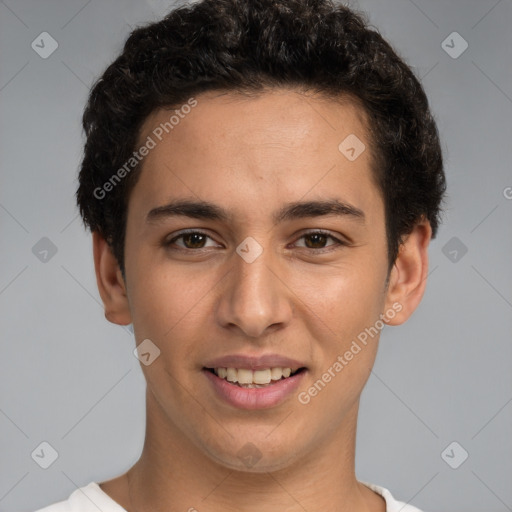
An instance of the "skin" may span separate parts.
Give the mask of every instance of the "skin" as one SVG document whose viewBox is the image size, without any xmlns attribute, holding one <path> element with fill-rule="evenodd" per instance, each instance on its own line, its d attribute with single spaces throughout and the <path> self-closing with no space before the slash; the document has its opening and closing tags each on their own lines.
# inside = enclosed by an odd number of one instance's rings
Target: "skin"
<svg viewBox="0 0 512 512">
<path fill-rule="evenodd" d="M 295 393 L 279 406 L 257 411 L 239 410 L 220 400 L 201 370 L 208 359 L 229 354 L 278 353 L 301 361 L 308 368 L 298 391 L 307 390 L 351 345 L 353 340 L 399 302 L 401 310 L 385 323 L 397 326 L 408 319 L 422 299 L 426 283 L 431 225 L 423 218 L 404 242 L 385 287 L 388 267 L 383 200 L 371 173 L 371 143 L 366 133 L 364 112 L 354 104 L 311 96 L 292 89 L 277 89 L 250 98 L 231 93 L 208 93 L 197 96 L 198 105 L 144 159 L 141 175 L 129 199 L 125 250 L 126 282 L 104 238 L 93 232 L 94 259 L 98 286 L 108 320 L 119 325 L 133 324 L 137 344 L 148 337 L 162 351 L 150 366 L 141 365 L 147 382 L 147 431 L 141 458 L 127 473 L 101 484 L 101 488 L 129 512 L 197 510 L 201 512 L 226 511 L 385 511 L 384 499 L 357 481 L 355 474 L 355 439 L 359 399 L 377 355 L 377 335 L 306 405 L 300 403 Z M 272 214 L 290 201 L 333 199 L 345 201 L 364 211 L 364 222 L 349 216 L 316 216 L 273 223 Z M 177 217 L 146 223 L 146 214 L 152 209 L 178 198 L 211 201 L 233 213 L 230 222 Z M 349 161 L 337 147 L 350 134 L 356 134 L 367 148 L 355 161 Z M 249 235 L 263 247 L 263 252 L 253 263 L 246 263 L 234 250 Z M 156 126 L 169 119 L 170 112 L 159 109 L 148 117 L 139 135 L 143 142 Z M 236 454 L 248 442 L 255 444 L 262 456 L 255 466 L 248 469 Z M 171 247 L 162 244 L 186 228 L 200 229 L 210 239 L 178 239 Z M 339 246 L 330 238 L 315 240 L 303 235 L 318 228 L 349 244 Z"/>
</svg>

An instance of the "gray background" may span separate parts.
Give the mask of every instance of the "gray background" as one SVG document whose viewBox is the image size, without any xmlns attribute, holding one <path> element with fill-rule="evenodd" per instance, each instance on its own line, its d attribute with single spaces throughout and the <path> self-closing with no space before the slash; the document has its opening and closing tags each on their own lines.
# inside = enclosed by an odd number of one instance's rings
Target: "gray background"
<svg viewBox="0 0 512 512">
<path fill-rule="evenodd" d="M 83 141 L 79 119 L 91 84 L 118 52 L 132 27 L 162 16 L 172 4 L 167 1 L 74 0 L 68 1 L 6 0 L 0 3 L 0 142 L 1 158 L 0 217 L 1 232 L 0 273 L 1 347 L 0 446 L 0 510 L 29 511 L 67 497 L 77 486 L 110 478 L 128 469 L 141 452 L 144 429 L 144 382 L 138 360 L 131 354 L 135 344 L 129 329 L 109 324 L 104 318 L 94 276 L 90 235 L 85 232 L 74 204 L 76 177 Z M 431 270 L 424 301 L 406 325 L 384 329 L 376 365 L 362 398 L 357 451 L 357 477 L 387 487 L 398 497 L 428 511 L 512 511 L 512 270 L 511 259 L 512 183 L 512 129 L 511 0 L 387 0 L 366 0 L 350 4 L 368 12 L 372 22 L 422 77 L 443 139 L 449 190 L 445 222 L 430 248 Z M 43 440 L 51 444 L 60 456 L 47 470 L 41 468 L 30 455 Z M 30 47 L 43 30 L 51 34 L 60 46 L 45 60 Z M 441 44 L 455 30 L 470 44 L 466 51 L 454 59 Z M 43 236 L 51 240 L 58 252 L 42 261 L 41 245 Z M 461 50 L 461 39 L 447 39 L 452 53 Z M 465 450 L 470 456 L 457 470 L 449 467 L 461 461 Z M 459 443 L 454 449 L 441 454 L 452 441 Z"/>
</svg>

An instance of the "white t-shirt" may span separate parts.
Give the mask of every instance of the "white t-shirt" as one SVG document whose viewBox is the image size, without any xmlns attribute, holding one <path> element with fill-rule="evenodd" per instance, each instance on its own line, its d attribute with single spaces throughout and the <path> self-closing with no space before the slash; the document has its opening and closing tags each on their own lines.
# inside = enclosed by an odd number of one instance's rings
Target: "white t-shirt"
<svg viewBox="0 0 512 512">
<path fill-rule="evenodd" d="M 91 482 L 88 485 L 75 490 L 67 500 L 58 502 L 38 510 L 35 512 L 126 512 L 126 510 L 104 492 L 96 482 Z M 395 500 L 389 490 L 373 484 L 365 482 L 361 482 L 375 492 L 380 495 L 385 499 L 387 512 L 422 512 L 414 506 Z"/>
</svg>

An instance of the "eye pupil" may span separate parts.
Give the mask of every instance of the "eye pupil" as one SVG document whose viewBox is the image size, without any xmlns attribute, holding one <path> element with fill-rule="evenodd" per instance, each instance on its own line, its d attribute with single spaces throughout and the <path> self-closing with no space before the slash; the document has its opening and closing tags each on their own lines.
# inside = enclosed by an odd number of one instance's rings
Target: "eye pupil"
<svg viewBox="0 0 512 512">
<path fill-rule="evenodd" d="M 191 234 L 187 234 L 183 235 L 183 240 L 187 248 L 190 244 L 187 243 L 187 241 L 193 240 L 191 245 L 194 246 L 191 248 L 200 248 L 202 247 L 202 243 L 204 243 L 205 236 L 201 234 L 197 233 L 189 233 Z"/>
<path fill-rule="evenodd" d="M 326 235 L 319 233 L 313 233 L 315 234 L 310 234 L 305 237 L 306 243 L 306 245 L 308 248 L 317 248 L 314 241 L 313 244 L 314 246 L 312 247 L 310 243 L 307 241 L 313 239 L 317 242 L 315 243 L 320 243 L 321 246 L 325 245 L 325 244 L 327 237 Z"/>
</svg>

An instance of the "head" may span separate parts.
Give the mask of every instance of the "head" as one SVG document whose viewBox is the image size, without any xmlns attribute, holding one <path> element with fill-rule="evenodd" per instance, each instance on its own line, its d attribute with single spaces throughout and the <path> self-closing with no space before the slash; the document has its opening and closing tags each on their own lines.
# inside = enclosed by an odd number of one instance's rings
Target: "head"
<svg viewBox="0 0 512 512">
<path fill-rule="evenodd" d="M 438 133 L 422 86 L 402 59 L 359 14 L 327 0 L 258 1 L 206 0 L 174 10 L 165 19 L 133 31 L 120 54 L 92 89 L 83 119 L 86 141 L 77 198 L 83 220 L 93 233 L 96 271 L 107 318 L 118 324 L 133 323 L 137 343 L 149 338 L 162 355 L 144 369 L 155 421 L 223 465 L 241 467 L 236 451 L 251 439 L 265 455 L 260 468 L 283 467 L 291 457 L 306 456 L 357 410 L 358 399 L 375 359 L 380 324 L 399 324 L 408 319 L 420 301 L 425 287 L 428 242 L 436 235 L 445 183 Z M 218 401 L 205 372 L 216 359 L 235 354 L 258 357 L 272 353 L 294 358 L 302 370 L 300 389 L 293 398 L 251 413 Z M 267 436 L 286 410 L 294 412 L 294 419 Z M 327 372 L 329 385 L 299 396 Z M 354 354 L 342 364 L 337 357 L 350 351 Z M 207 416 L 203 412 L 210 402 L 218 405 Z"/>
</svg>

